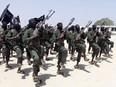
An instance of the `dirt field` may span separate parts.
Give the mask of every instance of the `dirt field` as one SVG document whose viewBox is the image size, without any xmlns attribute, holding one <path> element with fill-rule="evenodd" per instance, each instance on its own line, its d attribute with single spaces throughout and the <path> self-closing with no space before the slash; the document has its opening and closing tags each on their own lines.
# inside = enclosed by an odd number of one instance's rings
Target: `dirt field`
<svg viewBox="0 0 116 87">
<path fill-rule="evenodd" d="M 65 72 L 65 74 L 64 76 L 60 75 L 57 75 L 56 70 L 57 72 L 57 60 L 56 55 L 49 55 L 49 59 L 50 58 L 52 59 L 50 61 L 46 61 L 45 68 L 45 70 L 41 68 L 41 70 L 39 74 L 39 78 L 42 79 L 43 83 L 41 85 L 39 84 L 34 83 L 32 77 L 32 64 L 30 67 L 27 63 L 27 61 L 26 59 L 24 60 L 22 69 L 25 71 L 25 74 L 17 74 L 17 67 L 16 63 L 17 59 L 15 57 L 11 57 L 10 60 L 10 64 L 12 67 L 12 69 L 7 71 L 6 72 L 5 64 L 1 64 L 0 67 L 0 87 L 116 87 L 116 49 L 114 44 L 113 53 L 110 54 L 113 54 L 112 58 L 104 57 L 106 56 L 102 55 L 101 60 L 97 61 L 95 65 L 91 65 L 89 62 L 85 62 L 82 57 L 80 64 L 80 69 L 74 69 L 74 65 L 76 64 L 76 61 L 74 62 L 70 60 L 70 55 L 68 55 L 66 67 L 63 71 Z M 112 38 L 111 40 L 115 42 L 116 40 L 116 36 L 112 36 Z M 87 54 L 87 58 L 91 59 L 91 54 Z M 0 61 L 2 61 L 2 59 L 0 56 Z M 67 48 L 67 43 L 66 46 Z M 76 58 L 76 53 L 75 56 Z M 25 54 L 24 55 L 25 57 Z"/>
</svg>

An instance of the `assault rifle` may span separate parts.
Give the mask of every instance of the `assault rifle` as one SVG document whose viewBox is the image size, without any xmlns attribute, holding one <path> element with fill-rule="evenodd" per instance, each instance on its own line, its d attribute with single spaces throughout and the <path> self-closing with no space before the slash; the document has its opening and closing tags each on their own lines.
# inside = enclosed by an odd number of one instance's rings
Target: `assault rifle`
<svg viewBox="0 0 116 87">
<path fill-rule="evenodd" d="M 72 18 L 68 24 L 64 29 L 64 32 L 67 31 L 68 27 L 74 22 L 75 18 Z"/>
<path fill-rule="evenodd" d="M 72 18 L 68 24 L 63 30 L 63 32 L 60 37 L 59 39 L 63 38 L 64 36 L 64 34 L 67 30 L 70 25 L 74 22 L 75 18 Z"/>
<path fill-rule="evenodd" d="M 93 38 L 97 36 L 99 32 L 100 31 L 96 30 L 93 36 L 90 40 L 91 41 L 93 41 Z M 103 21 L 100 26 L 99 28 L 100 30 L 102 26 L 103 28 L 103 26 L 105 22 L 106 21 Z"/>
<path fill-rule="evenodd" d="M 101 29 L 105 23 L 105 21 L 103 21 L 99 27 L 99 29 Z M 99 31 L 97 29 L 94 35 L 95 37 Z"/>
<path fill-rule="evenodd" d="M 76 38 L 77 41 L 80 37 L 80 36 L 84 31 L 84 30 L 89 27 L 92 23 L 92 21 L 88 21 L 88 22 L 84 28 L 83 31 L 82 29 L 80 33 Z"/>
<path fill-rule="evenodd" d="M 30 41 L 31 40 L 38 36 L 37 32 L 40 30 L 42 25 L 46 23 L 44 22 L 49 19 L 55 12 L 56 11 L 50 10 L 48 14 L 44 19 L 44 20 L 41 21 L 36 24 L 36 28 L 33 33 L 33 36 L 30 37 Z"/>
<path fill-rule="evenodd" d="M 45 22 L 47 20 L 56 12 L 52 10 L 50 10 L 46 17 L 44 17 L 45 15 L 42 16 L 38 18 L 34 18 L 36 21 L 37 22 L 36 27 L 40 26 L 40 23 L 42 26 Z M 28 26 L 29 25 L 26 26 L 23 28 L 22 29 L 20 32 L 21 33 L 18 33 L 15 37 L 11 38 L 14 39 L 18 37 L 26 30 L 27 30 Z"/>
<path fill-rule="evenodd" d="M 45 21 L 50 19 L 51 17 L 55 12 L 56 11 L 50 10 L 46 17 L 41 21 L 38 22 L 36 26 L 37 27 L 41 25 L 41 27 L 44 23 L 45 25 Z"/>
<path fill-rule="evenodd" d="M 75 18 L 72 18 L 68 24 L 63 30 L 63 32 L 62 32 L 60 37 L 58 38 L 57 39 L 57 43 L 55 43 L 54 51 L 58 52 L 59 43 L 62 43 L 64 40 L 65 33 L 70 25 L 74 22 Z"/>
<path fill-rule="evenodd" d="M 101 28 L 101 26 L 102 28 L 105 23 L 105 19 L 101 24 L 99 28 L 100 30 Z"/>
</svg>

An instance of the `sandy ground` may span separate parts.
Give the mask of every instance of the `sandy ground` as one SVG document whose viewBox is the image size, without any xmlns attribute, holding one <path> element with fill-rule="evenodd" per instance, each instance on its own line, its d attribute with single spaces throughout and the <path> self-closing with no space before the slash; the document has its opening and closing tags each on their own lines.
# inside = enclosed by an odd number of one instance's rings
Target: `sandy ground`
<svg viewBox="0 0 116 87">
<path fill-rule="evenodd" d="M 56 69 L 57 60 L 56 55 L 49 55 L 49 59 L 50 58 L 52 59 L 50 61 L 46 61 L 45 68 L 47 70 L 45 70 L 41 68 L 41 70 L 39 74 L 40 80 L 41 78 L 43 82 L 41 85 L 33 82 L 32 77 L 32 66 L 29 66 L 26 59 L 24 60 L 22 69 L 25 71 L 25 74 L 17 74 L 17 67 L 16 63 L 17 59 L 15 57 L 11 57 L 10 60 L 10 64 L 13 68 L 11 70 L 5 71 L 5 64 L 1 64 L 0 67 L 0 87 L 116 87 L 116 51 L 115 45 L 114 44 L 113 53 L 110 54 L 113 54 L 112 58 L 104 57 L 106 56 L 102 55 L 102 60 L 99 60 L 95 65 L 91 65 L 89 62 L 85 62 L 82 57 L 80 64 L 80 70 L 78 69 L 74 69 L 74 65 L 76 64 L 76 61 L 74 62 L 70 60 L 70 55 L 68 55 L 66 67 L 66 69 L 62 70 L 66 73 L 65 74 L 64 76 L 56 74 L 57 68 Z M 111 40 L 115 42 L 116 40 L 116 36 L 112 36 L 112 38 Z M 87 58 L 91 59 L 91 54 L 87 54 Z M 2 59 L 0 56 L 0 61 L 2 61 Z M 76 53 L 75 56 L 76 58 Z M 67 45 L 66 46 L 67 48 Z"/>
</svg>

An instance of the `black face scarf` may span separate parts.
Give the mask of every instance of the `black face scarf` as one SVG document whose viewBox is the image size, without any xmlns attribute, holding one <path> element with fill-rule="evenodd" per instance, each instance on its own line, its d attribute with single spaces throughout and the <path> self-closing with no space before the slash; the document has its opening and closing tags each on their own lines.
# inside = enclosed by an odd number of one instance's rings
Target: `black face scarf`
<svg viewBox="0 0 116 87">
<path fill-rule="evenodd" d="M 36 23 L 35 19 L 30 19 L 29 22 L 29 27 L 31 28 L 35 28 L 36 27 Z"/>
<path fill-rule="evenodd" d="M 75 29 L 75 26 L 71 26 L 70 29 L 73 33 Z"/>
<path fill-rule="evenodd" d="M 21 30 L 21 26 L 19 24 L 15 24 L 14 26 L 14 30 L 15 29 L 19 32 Z"/>
<path fill-rule="evenodd" d="M 78 33 L 80 33 L 80 27 L 77 23 L 77 25 L 75 25 L 75 28 Z"/>
<path fill-rule="evenodd" d="M 96 31 L 96 27 L 97 29 L 96 25 L 93 25 L 92 28 L 93 31 Z"/>
<path fill-rule="evenodd" d="M 57 29 L 61 31 L 62 31 L 63 27 L 63 24 L 61 22 L 57 24 Z"/>
<path fill-rule="evenodd" d="M 63 30 L 62 27 L 58 27 L 58 30 L 62 31 Z"/>
<path fill-rule="evenodd" d="M 86 39 L 86 34 L 84 33 L 82 33 L 81 36 L 82 39 Z"/>
</svg>

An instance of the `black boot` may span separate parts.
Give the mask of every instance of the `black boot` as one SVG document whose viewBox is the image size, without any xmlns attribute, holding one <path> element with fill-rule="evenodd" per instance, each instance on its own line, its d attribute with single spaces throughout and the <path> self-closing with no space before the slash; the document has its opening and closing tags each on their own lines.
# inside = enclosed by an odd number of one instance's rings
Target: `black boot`
<svg viewBox="0 0 116 87">
<path fill-rule="evenodd" d="M 38 77 L 38 73 L 37 72 L 33 72 L 33 73 L 32 77 L 33 75 L 33 80 L 34 82 L 38 82 L 39 81 Z"/>
<path fill-rule="evenodd" d="M 77 63 L 74 67 L 75 69 L 79 69 L 79 62 L 77 62 Z"/>
<path fill-rule="evenodd" d="M 33 76 L 32 74 L 33 78 L 33 82 L 36 82 L 40 84 L 42 83 L 42 79 L 41 81 L 38 77 L 38 71 L 33 70 Z"/>
<path fill-rule="evenodd" d="M 18 64 L 18 68 L 17 73 L 21 73 L 24 74 L 24 71 L 22 70 L 21 69 L 22 64 Z"/>
<path fill-rule="evenodd" d="M 59 74 L 64 75 L 64 74 L 61 70 L 61 66 L 59 65 L 57 65 L 58 69 L 57 70 L 57 74 Z"/>
</svg>

